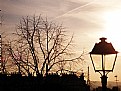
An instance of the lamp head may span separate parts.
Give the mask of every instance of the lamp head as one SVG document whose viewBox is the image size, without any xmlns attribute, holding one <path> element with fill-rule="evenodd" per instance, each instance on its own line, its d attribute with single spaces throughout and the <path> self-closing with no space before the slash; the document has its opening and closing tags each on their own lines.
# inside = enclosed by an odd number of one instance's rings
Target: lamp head
<svg viewBox="0 0 121 91">
<path fill-rule="evenodd" d="M 108 43 L 104 40 L 108 39 L 103 37 L 99 39 L 102 41 L 98 43 L 95 43 L 95 45 L 91 52 L 90 53 L 90 54 L 94 54 L 97 55 L 95 54 L 100 55 L 104 55 L 113 54 L 117 54 L 119 52 L 115 51 L 115 50 L 111 43 Z"/>
</svg>

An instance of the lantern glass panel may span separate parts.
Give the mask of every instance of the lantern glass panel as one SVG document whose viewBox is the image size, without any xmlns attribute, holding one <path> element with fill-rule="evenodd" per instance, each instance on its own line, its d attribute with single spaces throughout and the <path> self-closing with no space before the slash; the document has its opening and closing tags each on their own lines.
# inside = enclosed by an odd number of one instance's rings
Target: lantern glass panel
<svg viewBox="0 0 121 91">
<path fill-rule="evenodd" d="M 105 55 L 104 58 L 105 66 L 105 70 L 110 70 L 114 67 L 113 66 L 115 60 L 116 54 L 113 54 L 109 55 Z"/>
<path fill-rule="evenodd" d="M 102 70 L 102 55 L 91 55 L 93 63 L 94 63 L 94 66 L 96 70 Z"/>
<path fill-rule="evenodd" d="M 113 66 L 115 60 L 116 54 L 112 54 L 108 55 L 91 55 L 93 63 L 94 63 L 95 69 L 96 70 L 112 70 Z"/>
</svg>

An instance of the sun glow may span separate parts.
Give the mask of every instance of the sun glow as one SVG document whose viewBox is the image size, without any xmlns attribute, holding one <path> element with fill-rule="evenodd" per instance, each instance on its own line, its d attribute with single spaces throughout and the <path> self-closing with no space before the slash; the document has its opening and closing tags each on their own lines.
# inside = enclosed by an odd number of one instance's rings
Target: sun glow
<svg viewBox="0 0 121 91">
<path fill-rule="evenodd" d="M 116 11 L 114 12 L 106 12 L 104 16 L 105 24 L 105 31 L 104 36 L 112 43 L 114 47 L 117 51 L 121 52 L 121 11 Z"/>
</svg>

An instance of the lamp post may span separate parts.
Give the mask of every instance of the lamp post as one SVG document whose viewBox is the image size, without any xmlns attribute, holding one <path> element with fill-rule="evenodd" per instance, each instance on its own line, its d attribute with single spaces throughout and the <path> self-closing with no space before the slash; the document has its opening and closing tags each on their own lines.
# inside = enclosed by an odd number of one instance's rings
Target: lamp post
<svg viewBox="0 0 121 91">
<path fill-rule="evenodd" d="M 118 87 L 118 83 L 119 79 L 118 81 L 117 76 L 118 75 L 114 76 L 116 78 L 115 82 L 116 80 L 116 87 Z"/>
<path fill-rule="evenodd" d="M 103 38 L 105 37 L 99 39 L 102 41 L 98 43 L 95 43 L 95 45 L 91 52 L 90 51 L 90 56 L 94 70 L 96 71 L 94 72 L 99 72 L 101 75 L 102 91 L 106 91 L 107 87 L 107 77 L 108 79 L 107 75 L 109 72 L 113 72 L 117 56 L 117 53 L 119 52 L 115 51 L 115 50 L 111 43 L 107 43 L 105 40 L 108 38 Z"/>
</svg>

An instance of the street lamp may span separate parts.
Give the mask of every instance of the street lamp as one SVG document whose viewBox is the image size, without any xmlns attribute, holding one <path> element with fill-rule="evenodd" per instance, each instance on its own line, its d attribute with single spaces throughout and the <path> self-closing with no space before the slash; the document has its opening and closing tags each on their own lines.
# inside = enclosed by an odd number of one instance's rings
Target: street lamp
<svg viewBox="0 0 121 91">
<path fill-rule="evenodd" d="M 102 91 L 106 91 L 107 87 L 107 77 L 108 79 L 107 75 L 109 72 L 113 72 L 113 71 L 115 64 L 117 56 L 117 53 L 119 52 L 115 51 L 115 50 L 111 43 L 108 43 L 104 40 L 108 39 L 103 37 L 99 39 L 102 41 L 98 43 L 96 43 L 94 47 L 90 53 L 90 57 L 92 62 L 93 67 L 95 71 L 95 72 L 99 72 L 101 75 L 102 90 Z"/>
</svg>

